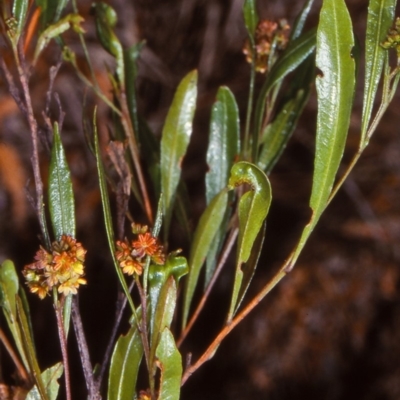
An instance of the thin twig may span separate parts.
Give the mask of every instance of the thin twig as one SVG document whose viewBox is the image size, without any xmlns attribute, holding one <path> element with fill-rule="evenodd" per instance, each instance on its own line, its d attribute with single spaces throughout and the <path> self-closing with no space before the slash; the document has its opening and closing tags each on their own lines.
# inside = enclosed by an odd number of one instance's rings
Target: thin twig
<svg viewBox="0 0 400 400">
<path fill-rule="evenodd" d="M 19 359 L 12 346 L 8 339 L 4 333 L 4 332 L 0 327 L 0 340 L 3 344 L 15 365 L 18 371 L 18 373 L 24 382 L 29 383 L 31 380 L 29 375 L 24 366 Z"/>
<path fill-rule="evenodd" d="M 64 368 L 64 372 L 66 391 L 66 396 L 67 400 L 71 400 L 72 399 L 71 395 L 70 378 L 69 364 L 68 359 L 67 346 L 65 334 L 64 327 L 62 312 L 62 305 L 58 302 L 54 305 L 57 321 L 57 325 L 60 342 Z"/>
<path fill-rule="evenodd" d="M 198 305 L 189 322 L 186 326 L 177 342 L 177 347 L 181 347 L 180 346 L 184 340 L 194 324 L 203 308 L 216 281 L 222 269 L 225 264 L 228 257 L 235 242 L 238 234 L 238 227 L 232 230 L 224 248 L 220 259 L 212 278 Z"/>
<path fill-rule="evenodd" d="M 112 332 L 103 358 L 99 375 L 97 380 L 99 389 L 101 388 L 102 382 L 114 347 L 115 340 L 118 330 L 127 302 L 127 298 L 121 289 L 118 294 L 118 298 L 117 300 L 115 317 Z M 129 288 L 129 292 L 131 292 L 136 281 L 133 281 Z"/>
<path fill-rule="evenodd" d="M 74 295 L 72 299 L 72 306 L 71 313 L 74 329 L 76 335 L 78 346 L 80 356 L 85 379 L 86 385 L 89 395 L 89 400 L 100 400 L 101 398 L 99 390 L 98 382 L 95 381 L 87 343 L 84 331 L 81 317 L 79 307 L 79 302 L 78 295 Z"/>
</svg>

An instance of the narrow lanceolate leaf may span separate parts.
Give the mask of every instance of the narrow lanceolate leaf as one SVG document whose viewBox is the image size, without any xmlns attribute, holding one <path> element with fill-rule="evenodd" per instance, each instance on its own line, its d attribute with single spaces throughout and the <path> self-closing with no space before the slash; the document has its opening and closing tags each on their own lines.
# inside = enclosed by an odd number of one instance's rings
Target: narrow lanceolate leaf
<svg viewBox="0 0 400 400">
<path fill-rule="evenodd" d="M 351 55 L 354 43 L 351 20 L 344 0 L 324 0 L 319 23 L 317 37 L 317 54 L 316 63 L 321 72 L 317 77 L 316 82 L 318 101 L 317 132 L 312 193 L 310 201 L 310 206 L 312 210 L 312 216 L 309 224 L 305 227 L 298 245 L 292 257 L 290 267 L 293 266 L 304 245 L 315 226 L 319 218 L 326 207 L 342 157 L 350 121 L 350 117 L 354 93 L 355 79 L 355 62 Z"/>
<path fill-rule="evenodd" d="M 165 327 L 170 328 L 176 305 L 177 295 L 177 287 L 176 282 L 173 276 L 170 276 L 164 285 L 160 293 L 159 299 L 157 304 L 152 332 L 150 343 L 150 364 L 153 365 L 155 351 L 157 347 L 161 337 L 161 335 Z"/>
<path fill-rule="evenodd" d="M 232 167 L 229 185 L 231 189 L 241 185 L 246 184 L 250 186 L 251 190 L 243 194 L 240 199 L 238 207 L 239 225 L 238 247 L 234 285 L 228 317 L 228 322 L 230 322 L 240 303 L 250 282 L 250 279 L 244 279 L 244 274 L 243 265 L 248 261 L 253 250 L 254 245 L 268 213 L 272 197 L 271 187 L 268 179 L 264 172 L 255 165 L 247 162 L 239 162 Z M 251 275 L 255 272 L 247 269 L 246 275 Z M 241 292 L 241 298 L 239 298 L 239 292 Z M 253 268 L 257 267 L 254 264 Z"/>
<path fill-rule="evenodd" d="M 56 240 L 60 239 L 61 235 L 65 234 L 75 237 L 75 211 L 73 191 L 69 168 L 67 163 L 58 128 L 58 124 L 55 123 L 53 132 L 54 132 L 53 144 L 51 156 L 49 179 L 49 205 L 52 224 Z"/>
<path fill-rule="evenodd" d="M 136 384 L 138 372 L 143 355 L 143 347 L 141 337 L 136 324 L 134 324 L 125 336 L 121 336 L 116 343 L 111 360 L 110 370 L 108 384 L 108 400 L 122 400 L 135 398 L 136 392 Z"/>
<path fill-rule="evenodd" d="M 377 90 L 381 78 L 386 50 L 382 48 L 381 44 L 384 40 L 387 33 L 393 21 L 395 12 L 396 0 L 370 0 L 368 10 L 367 27 L 365 49 L 366 56 L 365 67 L 365 74 L 364 95 L 362 119 L 361 140 L 360 147 L 363 148 L 368 144 L 367 132 Z"/>
<path fill-rule="evenodd" d="M 202 215 L 197 226 L 190 252 L 189 263 L 189 273 L 185 288 L 183 316 L 182 323 L 182 329 L 186 326 L 192 300 L 198 281 L 201 269 L 205 261 L 210 248 L 219 229 L 225 213 L 227 205 L 228 194 L 226 190 L 223 190 L 216 196 L 214 198 Z"/>
<path fill-rule="evenodd" d="M 184 77 L 177 89 L 171 106 L 168 113 L 162 134 L 161 145 L 161 188 L 164 198 L 165 232 L 168 232 L 170 224 L 174 202 L 178 185 L 180 179 L 182 162 L 185 155 L 192 131 L 192 123 L 195 109 L 197 94 L 197 71 L 193 71 Z"/>
<path fill-rule="evenodd" d="M 207 204 L 226 186 L 228 181 L 230 170 L 239 152 L 239 135 L 240 131 L 238 107 L 233 94 L 227 87 L 221 87 L 218 91 L 215 103 L 212 108 L 211 116 L 209 141 L 207 153 L 207 157 L 208 171 L 206 175 L 206 196 Z"/>
<path fill-rule="evenodd" d="M 16 298 L 16 306 L 18 321 L 21 331 L 22 341 L 25 353 L 27 357 L 29 368 L 33 376 L 34 381 L 40 395 L 40 400 L 49 400 L 47 393 L 40 370 L 33 343 L 33 339 L 29 328 L 29 324 L 26 316 L 24 310 L 21 300 L 17 294 Z"/>
<path fill-rule="evenodd" d="M 284 79 L 288 74 L 296 69 L 315 49 L 315 44 L 316 34 L 315 30 L 310 30 L 310 31 L 302 35 L 294 41 L 292 41 L 279 59 L 273 66 L 265 81 L 258 97 L 255 112 L 255 123 L 256 133 L 261 131 L 264 116 L 265 104 L 268 95 L 273 87 Z"/>
<path fill-rule="evenodd" d="M 293 132 L 299 117 L 307 101 L 309 95 L 309 91 L 305 89 L 299 89 L 296 95 L 296 97 L 292 98 L 285 103 L 281 110 L 272 123 L 267 126 L 262 139 L 262 145 L 258 163 L 258 166 L 268 174 L 272 169 L 282 154 L 285 147 Z"/>
<path fill-rule="evenodd" d="M 19 285 L 18 276 L 15 269 L 14 264 L 11 260 L 5 260 L 0 267 L 0 304 L 6 319 L 8 327 L 12 335 L 20 356 L 26 369 L 30 372 L 30 368 L 23 344 L 23 339 L 17 317 L 16 299 L 19 289 Z"/>
<path fill-rule="evenodd" d="M 41 376 L 45 389 L 47 395 L 49 400 L 56 400 L 58 395 L 59 389 L 59 385 L 58 380 L 61 376 L 63 372 L 63 367 L 62 363 L 58 363 L 53 366 L 47 369 L 41 373 Z M 41 400 L 42 398 L 40 394 L 36 385 L 29 391 L 26 400 Z"/>
<path fill-rule="evenodd" d="M 310 11 L 313 4 L 314 0 L 307 0 L 304 5 L 298 16 L 297 16 L 292 29 L 290 37 L 290 41 L 297 39 L 301 34 L 303 30 L 305 23 Z"/>
<path fill-rule="evenodd" d="M 15 0 L 13 4 L 12 13 L 13 17 L 17 20 L 17 30 L 16 34 L 18 39 L 23 29 L 25 22 L 29 1 L 27 0 Z"/>
<path fill-rule="evenodd" d="M 127 285 L 123 274 L 116 259 L 115 254 L 114 232 L 113 228 L 110 204 L 107 188 L 106 178 L 103 165 L 101 158 L 100 150 L 97 132 L 96 110 L 93 117 L 94 141 L 94 145 L 99 183 L 105 226 L 107 238 L 113 262 L 116 272 L 133 314 L 135 314 L 135 308 Z"/>
<path fill-rule="evenodd" d="M 243 7 L 243 14 L 246 28 L 250 37 L 254 37 L 258 22 L 258 14 L 256 8 L 256 0 L 245 0 Z"/>
<path fill-rule="evenodd" d="M 162 333 L 160 341 L 156 351 L 157 365 L 160 370 L 160 384 L 158 400 L 179 400 L 180 396 L 180 389 L 182 373 L 182 362 L 181 355 L 178 350 L 175 343 L 174 336 L 168 328 L 165 328 Z"/>
</svg>

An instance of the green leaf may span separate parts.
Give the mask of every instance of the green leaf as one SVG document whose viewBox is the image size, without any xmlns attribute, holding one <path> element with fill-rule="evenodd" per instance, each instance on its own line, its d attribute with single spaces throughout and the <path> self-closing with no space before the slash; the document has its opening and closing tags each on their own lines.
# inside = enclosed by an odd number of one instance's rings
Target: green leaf
<svg viewBox="0 0 400 400">
<path fill-rule="evenodd" d="M 27 0 L 14 0 L 13 6 L 12 9 L 12 13 L 13 17 L 17 20 L 16 40 L 17 42 L 24 27 L 25 23 L 28 6 L 29 1 Z"/>
<path fill-rule="evenodd" d="M 41 378 L 43 382 L 45 389 L 47 395 L 49 400 L 56 400 L 58 395 L 59 389 L 59 385 L 58 380 L 61 376 L 63 372 L 63 367 L 62 363 L 58 363 L 53 366 L 47 369 L 41 373 Z M 27 395 L 26 400 L 42 400 L 41 396 L 36 385 L 29 391 Z"/>
<path fill-rule="evenodd" d="M 168 255 L 165 265 L 156 265 L 154 264 L 150 265 L 149 276 L 150 287 L 149 292 L 150 323 L 150 332 L 154 334 L 154 327 L 158 305 L 159 303 L 162 309 L 164 307 L 163 303 L 160 299 L 163 290 L 170 277 L 174 277 L 177 287 L 180 278 L 188 273 L 189 269 L 186 258 L 173 253 Z"/>
<path fill-rule="evenodd" d="M 189 263 L 189 273 L 185 288 L 183 313 L 182 320 L 182 329 L 186 326 L 191 304 L 195 289 L 197 285 L 200 271 L 206 259 L 208 252 L 219 229 L 224 216 L 227 205 L 228 194 L 226 188 L 213 199 L 202 215 L 197 226 L 190 252 Z"/>
<path fill-rule="evenodd" d="M 244 184 L 250 185 L 251 190 L 243 194 L 240 199 L 238 207 L 239 225 L 238 247 L 234 285 L 228 317 L 228 322 L 230 322 L 240 303 L 242 298 L 238 298 L 240 290 L 244 294 L 247 288 L 243 284 L 244 273 L 243 266 L 248 260 L 253 250 L 254 244 L 267 216 L 272 198 L 271 187 L 268 179 L 264 172 L 255 165 L 248 162 L 239 162 L 232 167 L 231 174 L 228 186 L 231 189 Z"/>
<path fill-rule="evenodd" d="M 206 195 L 207 205 L 226 186 L 229 178 L 230 169 L 239 153 L 239 135 L 240 131 L 238 107 L 233 94 L 227 87 L 220 87 L 217 94 L 216 101 L 213 106 L 211 112 L 210 133 L 207 156 L 208 171 L 206 175 Z"/>
<path fill-rule="evenodd" d="M 354 43 L 351 20 L 344 0 L 324 0 L 320 16 L 317 37 L 317 54 L 316 63 L 321 72 L 316 81 L 318 100 L 317 131 L 312 192 L 310 202 L 312 213 L 311 220 L 303 230 L 300 240 L 292 256 L 288 269 L 292 268 L 327 204 L 342 157 L 347 136 L 354 93 L 355 81 L 355 63 L 351 55 Z"/>
<path fill-rule="evenodd" d="M 362 122 L 360 148 L 364 148 L 368 143 L 367 132 L 370 120 L 375 98 L 382 73 L 385 56 L 387 51 L 381 46 L 390 27 L 394 18 L 396 4 L 397 0 L 370 0 L 368 10 L 367 27 L 365 49 L 366 54 L 365 71 L 364 97 L 363 102 Z"/>
<path fill-rule="evenodd" d="M 263 135 L 261 151 L 258 162 L 258 166 L 268 174 L 272 169 L 281 156 L 296 126 L 297 122 L 308 99 L 309 95 L 309 87 L 308 90 L 304 89 L 299 89 L 297 92 L 295 97 L 288 100 L 284 105 L 281 110 L 272 123 L 267 126 Z"/>
<path fill-rule="evenodd" d="M 53 39 L 59 36 L 70 28 L 79 33 L 83 33 L 84 32 L 80 25 L 84 20 L 79 14 L 69 14 L 62 19 L 51 25 L 43 31 L 39 37 L 35 50 L 33 63 L 35 64 L 40 54 L 49 43 Z"/>
<path fill-rule="evenodd" d="M 40 6 L 41 12 L 41 18 L 40 16 L 41 24 L 41 28 L 44 29 L 47 25 L 53 21 L 53 17 L 54 17 L 58 2 L 53 0 L 36 0 L 36 3 L 39 8 Z"/>
<path fill-rule="evenodd" d="M 141 337 L 136 324 L 133 324 L 126 335 L 119 338 L 115 346 L 111 360 L 108 384 L 108 400 L 122 400 L 135 398 L 137 377 L 140 365 L 143 355 L 143 347 Z"/>
<path fill-rule="evenodd" d="M 157 365 L 161 372 L 160 379 L 160 384 L 158 400 L 179 400 L 180 394 L 180 389 L 182 373 L 182 362 L 181 355 L 176 347 L 173 335 L 169 329 L 166 327 L 162 333 L 160 341 L 156 351 L 156 356 L 158 359 Z"/>
<path fill-rule="evenodd" d="M 305 23 L 310 11 L 313 4 L 314 0 L 307 0 L 304 5 L 301 11 L 294 22 L 290 37 L 290 41 L 292 41 L 298 38 L 301 34 L 303 30 Z"/>
<path fill-rule="evenodd" d="M 257 27 L 258 21 L 259 20 L 256 8 L 256 0 L 245 0 L 243 7 L 243 14 L 246 28 L 250 37 L 254 38 L 255 32 Z"/>
<path fill-rule="evenodd" d="M 16 297 L 16 306 L 18 321 L 21 330 L 22 338 L 22 342 L 29 366 L 29 370 L 30 370 L 32 374 L 37 388 L 40 395 L 41 400 L 49 400 L 47 393 L 41 374 L 33 343 L 33 339 L 31 335 L 27 318 L 25 314 L 22 302 L 18 295 Z"/>
<path fill-rule="evenodd" d="M 162 134 L 161 145 L 161 188 L 164 198 L 164 210 L 165 222 L 164 226 L 166 235 L 169 230 L 174 202 L 178 185 L 180 179 L 182 162 L 185 155 L 192 132 L 192 123 L 196 104 L 197 92 L 197 71 L 192 71 L 184 77 L 177 89 L 171 106 L 168 113 Z"/>
<path fill-rule="evenodd" d="M 161 289 L 156 308 L 155 313 L 154 322 L 152 326 L 152 331 L 150 345 L 150 364 L 153 365 L 154 357 L 155 352 L 161 337 L 161 335 L 165 328 L 170 328 L 174 313 L 176 305 L 177 295 L 177 287 L 176 282 L 173 276 L 170 276 L 166 282 Z"/>
<path fill-rule="evenodd" d="M 105 174 L 100 152 L 97 130 L 96 117 L 96 110 L 93 117 L 94 141 L 94 145 L 99 183 L 100 192 L 101 196 L 104 220 L 107 238 L 111 255 L 116 272 L 133 314 L 137 313 L 123 274 L 116 259 L 115 254 L 114 232 L 112 222 L 111 208 L 107 191 L 107 186 Z"/>
<path fill-rule="evenodd" d="M 117 23 L 117 14 L 113 8 L 104 2 L 96 2 L 93 6 L 95 16 L 96 28 L 97 34 L 104 49 L 110 53 L 116 60 L 116 71 L 119 82 L 122 87 L 125 83 L 124 66 L 124 55 L 122 46 L 118 38 L 114 32 L 114 29 Z"/>
<path fill-rule="evenodd" d="M 311 30 L 291 42 L 285 51 L 273 66 L 267 77 L 259 94 L 255 110 L 255 132 L 260 133 L 262 128 L 264 116 L 265 104 L 268 96 L 272 88 L 284 79 L 288 74 L 296 69 L 315 49 L 315 30 Z M 256 150 L 258 153 L 258 148 Z"/>
<path fill-rule="evenodd" d="M 56 240 L 59 240 L 63 234 L 75 237 L 75 211 L 74 198 L 70 173 L 58 129 L 58 124 L 54 123 L 54 133 L 53 144 L 51 156 L 49 176 L 49 206 L 52 225 Z"/>
<path fill-rule="evenodd" d="M 130 116 L 135 133 L 137 138 L 139 138 L 139 124 L 137 110 L 136 90 L 137 68 L 137 62 L 139 58 L 141 50 L 144 46 L 144 42 L 140 42 L 132 46 L 124 51 L 124 57 L 126 84 L 126 94 L 129 111 Z M 145 153 L 146 155 L 149 153 Z"/>
<path fill-rule="evenodd" d="M 0 267 L 0 306 L 2 307 L 7 323 L 25 367 L 29 372 L 30 370 L 29 365 L 23 344 L 23 339 L 18 322 L 16 300 L 19 289 L 19 283 L 14 264 L 11 260 L 5 260 Z"/>
</svg>

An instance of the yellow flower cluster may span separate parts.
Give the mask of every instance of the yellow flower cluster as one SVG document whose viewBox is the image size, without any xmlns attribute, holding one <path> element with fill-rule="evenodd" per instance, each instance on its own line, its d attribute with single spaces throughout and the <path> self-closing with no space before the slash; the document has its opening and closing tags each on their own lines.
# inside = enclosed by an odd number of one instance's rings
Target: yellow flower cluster
<svg viewBox="0 0 400 400">
<path fill-rule="evenodd" d="M 67 235 L 62 235 L 61 239 L 52 243 L 51 253 L 41 247 L 35 255 L 35 262 L 25 266 L 23 272 L 29 288 L 32 293 L 36 293 L 42 300 L 55 286 L 59 292 L 65 295 L 76 294 L 80 284 L 86 284 L 86 280 L 83 278 L 84 272 L 84 263 L 86 251 L 77 240 Z"/>
<path fill-rule="evenodd" d="M 116 251 L 115 255 L 118 262 L 124 273 L 131 275 L 135 274 L 140 275 L 142 274 L 146 256 L 150 256 L 151 260 L 156 264 L 161 265 L 165 263 L 165 255 L 163 251 L 163 246 L 158 243 L 157 239 L 148 232 L 147 226 L 143 226 L 132 224 L 133 233 L 137 235 L 137 239 L 130 242 L 126 239 L 123 241 L 116 241 Z"/>
<path fill-rule="evenodd" d="M 382 48 L 387 49 L 394 48 L 396 51 L 398 60 L 398 64 L 399 64 L 400 56 L 400 18 L 398 17 L 397 16 L 394 26 L 389 31 L 387 35 L 386 39 L 382 44 Z"/>
</svg>

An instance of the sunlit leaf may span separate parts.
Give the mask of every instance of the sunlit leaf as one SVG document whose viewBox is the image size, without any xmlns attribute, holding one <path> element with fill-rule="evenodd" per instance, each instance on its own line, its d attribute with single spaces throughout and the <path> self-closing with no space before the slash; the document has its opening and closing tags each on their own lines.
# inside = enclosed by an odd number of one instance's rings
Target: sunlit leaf
<svg viewBox="0 0 400 400">
<path fill-rule="evenodd" d="M 41 373 L 41 376 L 45 390 L 49 400 L 56 400 L 58 395 L 59 389 L 59 385 L 58 380 L 61 376 L 63 372 L 63 367 L 62 363 L 58 363 L 53 366 L 47 369 Z M 36 385 L 30 390 L 25 400 L 42 400 L 41 396 Z"/>
<path fill-rule="evenodd" d="M 14 0 L 12 9 L 12 13 L 13 17 L 17 20 L 17 26 L 16 35 L 17 41 L 19 37 L 25 24 L 25 22 L 29 1 L 27 0 Z"/>
<path fill-rule="evenodd" d="M 244 278 L 243 264 L 248 262 L 257 238 L 267 216 L 272 198 L 271 186 L 267 177 L 262 170 L 253 164 L 246 162 L 239 162 L 232 167 L 229 185 L 231 189 L 241 185 L 246 184 L 250 186 L 250 190 L 243 194 L 240 199 L 238 208 L 239 224 L 238 250 L 237 253 L 236 268 L 233 292 L 228 317 L 228 322 L 231 320 L 241 301 L 250 282 Z M 246 275 L 252 275 L 253 271 L 246 270 Z M 239 292 L 243 294 L 239 299 Z M 244 285 L 245 281 L 246 287 Z"/>
<path fill-rule="evenodd" d="M 189 269 L 187 261 L 185 257 L 171 253 L 167 258 L 165 265 L 159 265 L 151 264 L 149 272 L 149 280 L 150 284 L 149 293 L 150 323 L 150 332 L 154 334 L 154 326 L 158 304 L 160 303 L 162 308 L 164 308 L 160 299 L 162 291 L 167 282 L 170 277 L 173 277 L 177 287 L 180 278 L 188 273 Z M 170 282 L 169 286 L 171 286 Z"/>
<path fill-rule="evenodd" d="M 235 160 L 239 153 L 239 134 L 240 132 L 238 107 L 233 94 L 227 87 L 221 87 L 218 91 L 216 101 L 212 107 L 211 116 L 209 141 L 207 153 L 207 160 L 208 170 L 206 176 L 206 196 L 207 204 L 226 186 L 229 178 L 230 170 Z"/>
<path fill-rule="evenodd" d="M 224 216 L 227 205 L 228 194 L 226 190 L 223 190 L 213 199 L 202 215 L 197 226 L 190 252 L 189 263 L 189 273 L 185 288 L 184 299 L 184 304 L 182 322 L 182 329 L 186 326 L 191 304 L 195 289 L 197 285 L 201 269 L 206 259 L 208 252 L 219 229 Z"/>
<path fill-rule="evenodd" d="M 47 393 L 41 374 L 33 343 L 33 339 L 30 331 L 29 326 L 24 310 L 21 300 L 18 295 L 15 297 L 16 301 L 16 306 L 18 322 L 21 332 L 22 342 L 29 366 L 29 369 L 31 372 L 35 383 L 42 400 L 49 400 Z"/>
<path fill-rule="evenodd" d="M 298 38 L 301 34 L 303 30 L 305 23 L 313 4 L 314 0 L 306 0 L 304 5 L 298 16 L 297 16 L 292 28 L 290 38 L 291 42 L 292 41 Z"/>
<path fill-rule="evenodd" d="M 164 227 L 166 234 L 169 230 L 173 207 L 177 188 L 180 180 L 182 163 L 192 132 L 192 123 L 196 104 L 197 92 L 197 71 L 192 71 L 184 77 L 177 89 L 166 119 L 162 134 L 161 145 L 161 188 L 164 198 L 164 212 L 165 220 Z"/>
<path fill-rule="evenodd" d="M 315 49 L 315 44 L 316 34 L 315 30 L 311 30 L 291 42 L 287 48 L 273 66 L 265 81 L 258 97 L 255 112 L 255 131 L 260 133 L 262 127 L 266 100 L 272 88 L 284 79 L 288 74 L 296 69 Z"/>
<path fill-rule="evenodd" d="M 5 260 L 0 267 L 0 306 L 2 307 L 8 326 L 13 337 L 19 353 L 26 369 L 30 372 L 30 368 L 23 344 L 23 339 L 18 321 L 17 315 L 16 296 L 19 290 L 19 285 L 18 276 L 15 269 L 14 263 L 10 260 Z"/>
<path fill-rule="evenodd" d="M 256 0 L 245 0 L 243 7 L 243 14 L 246 28 L 248 32 L 250 37 L 254 37 L 258 22 L 258 16 L 256 8 Z"/>
<path fill-rule="evenodd" d="M 53 144 L 50 164 L 49 181 L 49 206 L 52 224 L 56 240 L 59 240 L 63 234 L 69 235 L 75 238 L 75 211 L 74 198 L 70 173 L 60 136 L 57 123 L 55 123 L 53 132 L 54 132 Z"/>
<path fill-rule="evenodd" d="M 293 266 L 326 206 L 330 195 L 343 153 L 350 121 L 350 117 L 354 93 L 355 81 L 355 64 L 352 54 L 354 43 L 351 20 L 344 0 L 324 0 L 319 23 L 317 37 L 317 52 L 316 63 L 321 72 L 316 80 L 318 100 L 317 132 L 312 192 L 310 202 L 312 213 L 310 222 L 304 229 L 296 250 L 292 256 L 289 268 Z"/>
<path fill-rule="evenodd" d="M 368 144 L 367 132 L 376 94 L 381 77 L 386 51 L 381 45 L 393 21 L 397 0 L 370 0 L 368 10 L 367 27 L 365 49 L 366 56 L 365 69 L 365 76 L 364 95 L 362 119 L 361 138 L 360 148 Z"/>
<path fill-rule="evenodd" d="M 122 400 L 135 398 L 137 377 L 140 365 L 143 355 L 143 349 L 142 340 L 136 324 L 133 324 L 126 335 L 120 337 L 115 345 L 111 361 L 108 384 L 108 400 Z"/>
<path fill-rule="evenodd" d="M 158 360 L 157 364 L 160 371 L 160 384 L 158 400 L 179 400 L 180 394 L 180 389 L 182 374 L 182 362 L 181 355 L 176 347 L 173 335 L 169 329 L 165 328 L 162 333 L 156 352 L 156 356 Z"/>
</svg>

